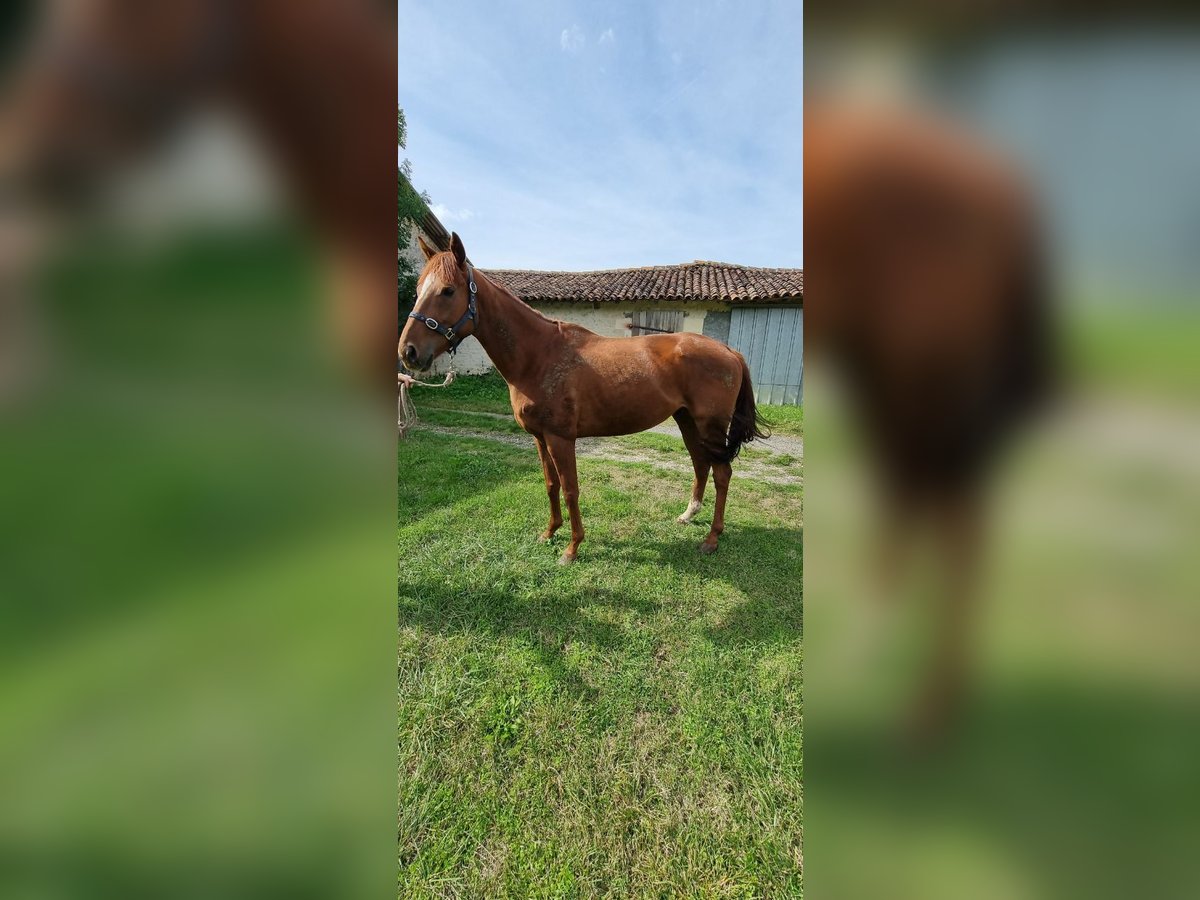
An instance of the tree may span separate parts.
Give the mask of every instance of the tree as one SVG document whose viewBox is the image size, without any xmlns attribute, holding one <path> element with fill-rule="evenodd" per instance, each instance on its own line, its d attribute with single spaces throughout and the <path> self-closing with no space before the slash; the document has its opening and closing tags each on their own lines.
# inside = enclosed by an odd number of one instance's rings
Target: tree
<svg viewBox="0 0 1200 900">
<path fill-rule="evenodd" d="M 397 287 L 401 329 L 414 300 L 418 272 L 403 251 L 407 248 L 410 239 L 412 223 L 418 220 L 424 213 L 429 202 L 428 195 L 417 191 L 413 186 L 411 180 L 412 166 L 406 158 L 399 163 L 397 180 L 398 192 L 397 227 L 398 239 L 398 278 Z M 407 133 L 405 114 L 402 108 L 398 108 L 397 121 L 397 139 L 399 149 L 406 149 Z"/>
</svg>

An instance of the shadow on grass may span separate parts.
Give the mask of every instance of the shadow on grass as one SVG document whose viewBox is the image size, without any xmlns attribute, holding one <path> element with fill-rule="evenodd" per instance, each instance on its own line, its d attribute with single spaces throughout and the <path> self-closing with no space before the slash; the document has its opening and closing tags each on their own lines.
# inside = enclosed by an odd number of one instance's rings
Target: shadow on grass
<svg viewBox="0 0 1200 900">
<path fill-rule="evenodd" d="M 517 597 L 512 591 L 463 587 L 433 580 L 401 585 L 399 610 L 400 624 L 443 635 L 466 634 L 470 636 L 512 640 L 531 653 L 556 684 L 582 700 L 594 700 L 597 691 L 583 681 L 574 666 L 566 659 L 569 649 L 578 645 L 601 653 L 627 650 L 628 634 L 624 628 L 588 613 L 598 607 L 618 615 L 630 611 L 645 615 L 657 611 L 657 604 L 633 599 L 626 593 L 606 588 L 582 587 L 571 590 L 551 588 L 526 597 Z"/>
<path fill-rule="evenodd" d="M 436 514 L 447 513 L 457 532 L 429 534 L 436 546 L 444 546 L 446 558 L 440 571 L 431 571 L 427 557 L 418 559 L 417 546 L 403 540 L 399 563 L 398 606 L 399 624 L 438 634 L 462 634 L 517 641 L 560 686 L 586 701 L 596 696 L 565 657 L 573 644 L 603 652 L 625 648 L 628 632 L 614 621 L 627 615 L 652 616 L 659 604 L 643 595 L 594 583 L 581 563 L 574 572 L 555 566 L 562 539 L 551 545 L 536 544 L 535 494 L 543 501 L 540 465 L 534 450 L 469 439 L 447 442 L 442 436 L 414 434 L 401 449 L 400 526 L 433 521 Z M 528 488 L 531 516 L 521 565 L 514 565 L 511 534 L 490 533 L 506 510 L 495 508 L 496 523 L 481 518 L 487 495 L 512 483 Z"/>
<path fill-rule="evenodd" d="M 677 538 L 639 543 L 633 538 L 607 549 L 609 557 L 621 565 L 649 563 L 670 569 L 677 583 L 696 578 L 722 583 L 745 598 L 718 625 L 707 630 L 708 637 L 717 645 L 736 646 L 799 642 L 803 637 L 802 577 L 803 573 L 803 529 L 783 526 L 728 525 L 716 553 L 706 556 L 699 553 L 698 547 L 707 530 L 705 522 L 702 527 L 679 525 Z"/>
<path fill-rule="evenodd" d="M 698 529 L 680 526 L 677 540 L 650 542 L 629 538 L 613 544 L 600 539 L 570 572 L 559 570 L 551 563 L 558 549 L 530 543 L 530 553 L 546 553 L 545 568 L 514 577 L 493 562 L 479 559 L 474 574 L 459 576 L 400 578 L 399 619 L 402 625 L 444 635 L 459 634 L 518 642 L 561 689 L 589 704 L 597 699 L 597 691 L 583 680 L 567 653 L 577 645 L 599 653 L 628 653 L 631 648 L 631 633 L 623 623 L 632 618 L 645 621 L 655 616 L 670 596 L 595 585 L 592 576 L 612 576 L 612 568 L 633 569 L 649 564 L 669 572 L 666 581 L 685 591 L 716 583 L 745 598 L 703 633 L 717 646 L 733 648 L 799 644 L 803 633 L 803 609 L 800 584 L 802 533 L 800 529 L 739 526 L 714 556 L 703 556 L 696 551 Z M 484 586 L 490 577 L 507 586 Z M 649 661 L 655 648 L 642 648 Z"/>
</svg>

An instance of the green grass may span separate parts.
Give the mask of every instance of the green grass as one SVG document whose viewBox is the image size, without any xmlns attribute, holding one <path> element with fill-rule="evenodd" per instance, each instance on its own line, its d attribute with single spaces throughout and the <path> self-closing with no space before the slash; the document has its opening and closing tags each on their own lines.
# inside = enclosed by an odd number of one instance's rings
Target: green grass
<svg viewBox="0 0 1200 900">
<path fill-rule="evenodd" d="M 420 404 L 416 407 L 419 423 L 437 426 L 463 428 L 481 431 L 527 435 L 511 416 L 501 419 L 492 414 L 483 414 Z M 530 437 L 530 447 L 534 440 Z"/>
<path fill-rule="evenodd" d="M 764 461 L 769 464 L 784 467 L 792 467 L 800 461 L 795 457 L 789 454 L 768 454 Z"/>
<path fill-rule="evenodd" d="M 418 387 L 413 390 L 414 401 L 421 405 L 422 400 L 427 405 L 466 411 L 512 414 L 507 383 L 495 370 L 484 375 L 458 376 L 447 388 L 428 390 Z M 421 379 L 437 383 L 437 379 L 431 377 Z"/>
<path fill-rule="evenodd" d="M 804 411 L 803 406 L 779 405 L 764 405 L 759 408 L 762 415 L 769 423 L 773 434 L 799 437 L 803 437 Z"/>
<path fill-rule="evenodd" d="M 556 566 L 565 536 L 546 547 L 535 542 L 548 514 L 540 467 L 533 449 L 415 431 L 399 447 L 399 897 L 797 897 L 801 895 L 802 747 L 801 683 L 802 633 L 800 487 L 734 482 L 720 551 L 708 558 L 695 551 L 707 528 L 673 521 L 686 504 L 689 479 L 648 466 L 580 459 L 581 501 L 588 534 L 576 566 Z M 709 522 L 711 496 L 697 521 Z"/>
</svg>

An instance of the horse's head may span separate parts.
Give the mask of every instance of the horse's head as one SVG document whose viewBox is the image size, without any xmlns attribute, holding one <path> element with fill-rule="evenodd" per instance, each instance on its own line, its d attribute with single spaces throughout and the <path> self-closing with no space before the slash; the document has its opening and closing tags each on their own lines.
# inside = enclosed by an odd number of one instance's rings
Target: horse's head
<svg viewBox="0 0 1200 900">
<path fill-rule="evenodd" d="M 209 88 L 228 61 L 235 5 L 227 0 L 54 0 L 42 6 L 42 17 L 7 90 L 3 125 L 4 175 L 34 189 L 37 194 L 66 199 L 86 191 L 106 172 L 156 142 L 203 91 Z"/>
<path fill-rule="evenodd" d="M 398 351 L 400 359 L 409 369 L 420 372 L 427 371 L 438 356 L 456 347 L 459 340 L 474 333 L 476 323 L 470 287 L 471 278 L 463 244 L 458 235 L 453 233 L 450 251 L 439 253 L 418 237 L 419 244 L 426 258 L 426 264 L 417 283 L 417 297 L 412 316 L 407 321 L 400 337 Z"/>
</svg>

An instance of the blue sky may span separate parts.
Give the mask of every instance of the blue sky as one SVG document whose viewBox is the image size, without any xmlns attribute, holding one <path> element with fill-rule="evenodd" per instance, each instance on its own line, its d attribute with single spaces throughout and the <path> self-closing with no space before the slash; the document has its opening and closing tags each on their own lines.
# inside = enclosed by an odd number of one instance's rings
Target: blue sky
<svg viewBox="0 0 1200 900">
<path fill-rule="evenodd" d="M 800 2 L 558 2 L 434 3 L 400 0 L 398 7 L 398 95 L 409 124 L 407 157 L 412 163 L 415 186 L 425 190 L 446 227 L 459 232 L 474 262 L 492 268 L 587 269 L 677 263 L 699 258 L 763 266 L 802 266 L 802 7 Z"/>
</svg>

